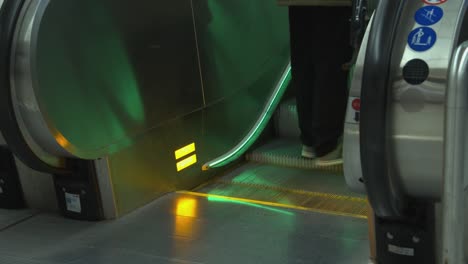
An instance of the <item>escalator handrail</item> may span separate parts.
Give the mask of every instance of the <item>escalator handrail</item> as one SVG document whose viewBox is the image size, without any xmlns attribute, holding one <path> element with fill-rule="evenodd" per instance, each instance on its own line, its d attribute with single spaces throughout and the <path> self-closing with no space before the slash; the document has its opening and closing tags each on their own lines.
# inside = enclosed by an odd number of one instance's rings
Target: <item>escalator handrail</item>
<svg viewBox="0 0 468 264">
<path fill-rule="evenodd" d="M 289 84 L 291 79 L 291 62 L 288 62 L 284 70 L 264 108 L 261 114 L 251 129 L 237 145 L 222 155 L 210 161 L 205 163 L 202 167 L 203 170 L 208 170 L 214 168 L 221 167 L 230 163 L 231 162 L 236 160 L 243 155 L 253 144 L 258 138 L 267 124 L 270 120 Z"/>
<path fill-rule="evenodd" d="M 17 122 L 17 118 L 14 109 L 12 98 L 10 82 L 11 72 L 11 59 L 12 47 L 14 40 L 15 31 L 21 11 L 25 3 L 25 0 L 5 0 L 0 10 L 0 130 L 10 150 L 14 153 L 16 157 L 29 167 L 38 171 L 56 174 L 64 174 L 69 172 L 67 170 L 50 166 L 39 158 L 28 145 Z"/>
<path fill-rule="evenodd" d="M 389 79 L 392 51 L 400 15 L 406 0 L 381 0 L 378 6 L 371 26 L 362 78 L 360 136 L 360 147 L 363 178 L 365 183 L 370 202 L 377 216 L 384 218 L 398 218 L 403 216 L 403 208 L 404 200 L 398 180 L 389 173 L 387 149 L 388 136 L 387 131 L 387 119 L 389 87 Z"/>
<path fill-rule="evenodd" d="M 466 116 L 468 105 L 468 41 L 465 41 L 458 47 L 453 56 L 449 71 L 449 76 L 446 94 L 445 128 L 444 153 L 444 177 L 442 205 L 443 211 L 442 226 L 442 235 L 443 254 L 442 259 L 450 261 L 447 263 L 464 263 L 464 239 L 465 233 L 460 231 L 464 229 L 465 223 L 465 193 L 464 189 L 466 168 L 465 160 L 468 154 L 468 150 L 465 145 L 468 122 Z"/>
</svg>

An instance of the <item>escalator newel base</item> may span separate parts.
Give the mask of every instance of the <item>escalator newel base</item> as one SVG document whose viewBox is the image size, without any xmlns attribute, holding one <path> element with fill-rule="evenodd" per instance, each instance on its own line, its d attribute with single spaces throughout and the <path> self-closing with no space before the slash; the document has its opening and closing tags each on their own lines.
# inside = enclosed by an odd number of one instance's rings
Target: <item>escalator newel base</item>
<svg viewBox="0 0 468 264">
<path fill-rule="evenodd" d="M 436 264 L 436 260 L 435 223 L 435 207 L 431 204 L 421 204 L 413 209 L 418 210 L 417 215 L 411 219 L 401 220 L 389 220 L 376 217 L 375 223 L 377 254 L 377 263 L 382 264 L 391 264 L 395 263 L 404 264 Z"/>
<path fill-rule="evenodd" d="M 65 217 L 77 220 L 90 221 L 98 221 L 103 219 L 103 215 L 100 196 L 94 164 L 93 161 L 73 160 L 71 165 L 73 169 L 73 173 L 70 175 L 54 175 L 55 188 L 59 207 L 61 214 Z"/>
</svg>

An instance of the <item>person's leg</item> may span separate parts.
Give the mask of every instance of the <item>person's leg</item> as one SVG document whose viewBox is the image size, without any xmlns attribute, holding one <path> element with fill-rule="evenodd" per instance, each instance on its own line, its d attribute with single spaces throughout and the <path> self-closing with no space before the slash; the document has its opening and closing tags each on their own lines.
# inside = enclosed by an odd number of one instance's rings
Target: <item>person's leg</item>
<svg viewBox="0 0 468 264">
<path fill-rule="evenodd" d="M 311 11 L 311 7 L 293 6 L 289 8 L 290 33 L 291 47 L 292 82 L 293 88 L 296 94 L 297 109 L 302 143 L 307 146 L 314 146 L 316 142 L 313 129 L 309 121 L 313 119 L 313 106 L 314 96 L 313 85 L 314 63 L 313 52 L 309 49 L 313 44 L 313 37 L 309 36 L 312 31 L 310 25 L 312 21 L 309 17 Z"/>
<path fill-rule="evenodd" d="M 346 105 L 347 73 L 342 70 L 342 65 L 350 59 L 352 50 L 349 44 L 349 23 L 350 9 L 338 7 L 291 7 L 290 11 L 292 71 L 293 77 L 293 85 L 296 89 L 298 114 L 302 141 L 304 145 L 313 147 L 318 156 L 322 156 L 330 152 L 336 147 L 338 140 L 342 133 Z"/>
</svg>

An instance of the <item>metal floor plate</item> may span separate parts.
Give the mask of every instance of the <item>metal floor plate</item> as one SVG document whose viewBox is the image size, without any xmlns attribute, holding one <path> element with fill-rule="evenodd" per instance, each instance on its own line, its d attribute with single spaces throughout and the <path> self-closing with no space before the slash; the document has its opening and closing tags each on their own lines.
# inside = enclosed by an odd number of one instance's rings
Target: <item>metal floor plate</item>
<svg viewBox="0 0 468 264">
<path fill-rule="evenodd" d="M 221 178 L 216 179 L 208 185 L 203 186 L 195 190 L 197 192 L 212 195 L 212 197 L 223 197 L 229 199 L 236 198 L 245 199 L 262 204 L 266 203 L 280 207 L 294 208 L 325 213 L 362 218 L 366 218 L 368 207 L 366 197 L 352 192 L 347 187 L 342 175 L 335 173 L 279 167 L 266 164 L 247 163 Z"/>
<path fill-rule="evenodd" d="M 170 194 L 135 212 L 115 221 L 95 223 L 91 222 L 78 222 L 51 215 L 38 215 L 0 233 L 0 263 L 17 264 L 56 264 L 60 263 L 75 264 L 121 264 L 125 263 L 150 264 L 221 264 L 259 263 L 272 264 L 302 263 L 321 264 L 359 264 L 368 263 L 369 254 L 367 224 L 365 220 L 288 209 L 284 209 L 247 203 L 239 203 L 181 194 Z"/>
</svg>

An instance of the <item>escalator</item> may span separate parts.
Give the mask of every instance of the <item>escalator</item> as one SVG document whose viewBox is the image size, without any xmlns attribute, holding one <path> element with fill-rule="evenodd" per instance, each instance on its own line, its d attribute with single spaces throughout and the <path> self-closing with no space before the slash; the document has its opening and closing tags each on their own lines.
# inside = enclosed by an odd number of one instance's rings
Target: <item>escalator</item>
<svg viewBox="0 0 468 264">
<path fill-rule="evenodd" d="M 466 1 L 436 1 L 382 1 L 374 15 L 372 25 L 368 30 L 365 43 L 357 61 L 353 83 L 351 87 L 348 113 L 345 128 L 345 173 L 348 184 L 355 191 L 366 192 L 375 214 L 376 247 L 378 263 L 466 263 L 466 242 L 463 238 L 466 224 L 464 216 L 466 209 L 463 202 L 466 192 L 461 182 L 465 175 L 461 170 L 460 163 L 465 163 L 464 131 L 466 115 L 464 106 L 466 85 L 464 83 L 466 62 L 459 57 L 466 51 Z M 455 141 L 461 143 L 457 148 L 453 145 Z"/>
<path fill-rule="evenodd" d="M 340 163 L 330 166 L 321 167 L 316 164 L 316 160 L 303 159 L 300 155 L 301 145 L 298 139 L 299 131 L 294 100 L 286 100 L 279 108 L 274 118 L 277 135 L 247 153 L 245 157 L 245 162 L 233 168 L 225 175 L 216 178 L 198 187 L 191 194 L 235 200 L 246 200 L 288 208 L 294 208 L 309 211 L 354 217 L 363 219 L 367 219 L 367 201 L 365 196 L 350 191 L 347 187 L 343 175 L 343 167 Z"/>
<path fill-rule="evenodd" d="M 25 197 L 35 192 L 34 199 L 26 197 L 27 203 L 47 195 L 55 195 L 63 219 L 45 210 L 10 213 L 15 221 L 2 217 L 7 211 L 0 211 L 0 262 L 11 263 L 96 263 L 129 260 L 168 263 L 247 263 L 255 260 L 259 263 L 307 263 L 317 261 L 325 263 L 360 263 L 368 259 L 367 217 L 368 209 L 365 195 L 352 193 L 346 187 L 341 164 L 321 169 L 313 161 L 300 158 L 295 103 L 285 94 L 290 76 L 286 64 L 289 52 L 286 10 L 265 1 L 178 1 L 174 3 L 154 1 L 139 6 L 127 1 L 52 1 L 38 0 L 26 1 L 6 0 L 1 9 L 1 78 L 0 129 L 8 146 L 20 163 L 42 173 L 21 178 Z M 225 164 L 202 172 L 202 163 L 216 159 L 238 144 L 250 131 L 255 139 Z M 179 157 L 176 150 L 184 146 L 194 146 L 192 150 Z M 75 222 L 66 218 L 90 221 L 116 219 L 108 222 Z M 253 130 L 262 114 L 262 130 Z M 195 162 L 187 165 L 185 154 Z M 256 28 L 244 29 L 255 22 Z M 36 184 L 47 178 L 47 184 Z"/>
<path fill-rule="evenodd" d="M 9 150 L 17 156 L 8 165 L 24 164 L 36 173 L 18 171 L 27 205 L 45 195 L 52 196 L 63 217 L 46 211 L 14 211 L 13 221 L 1 215 L 11 212 L 0 210 L 0 262 L 11 263 L 307 263 L 365 263 L 371 255 L 380 263 L 426 263 L 462 264 L 464 259 L 463 176 L 465 160 L 464 145 L 464 110 L 465 87 L 467 24 L 466 14 L 467 2 L 462 0 L 441 0 L 381 1 L 364 36 L 361 8 L 367 1 L 355 1 L 352 27 L 357 26 L 356 35 L 364 38 L 355 62 L 345 126 L 343 162 L 324 167 L 311 160 L 301 158 L 295 101 L 288 87 L 291 75 L 286 11 L 266 1 L 237 0 L 151 1 L 140 5 L 124 0 L 80 1 L 4 0 L 0 10 L 0 83 L 0 128 Z"/>
</svg>

